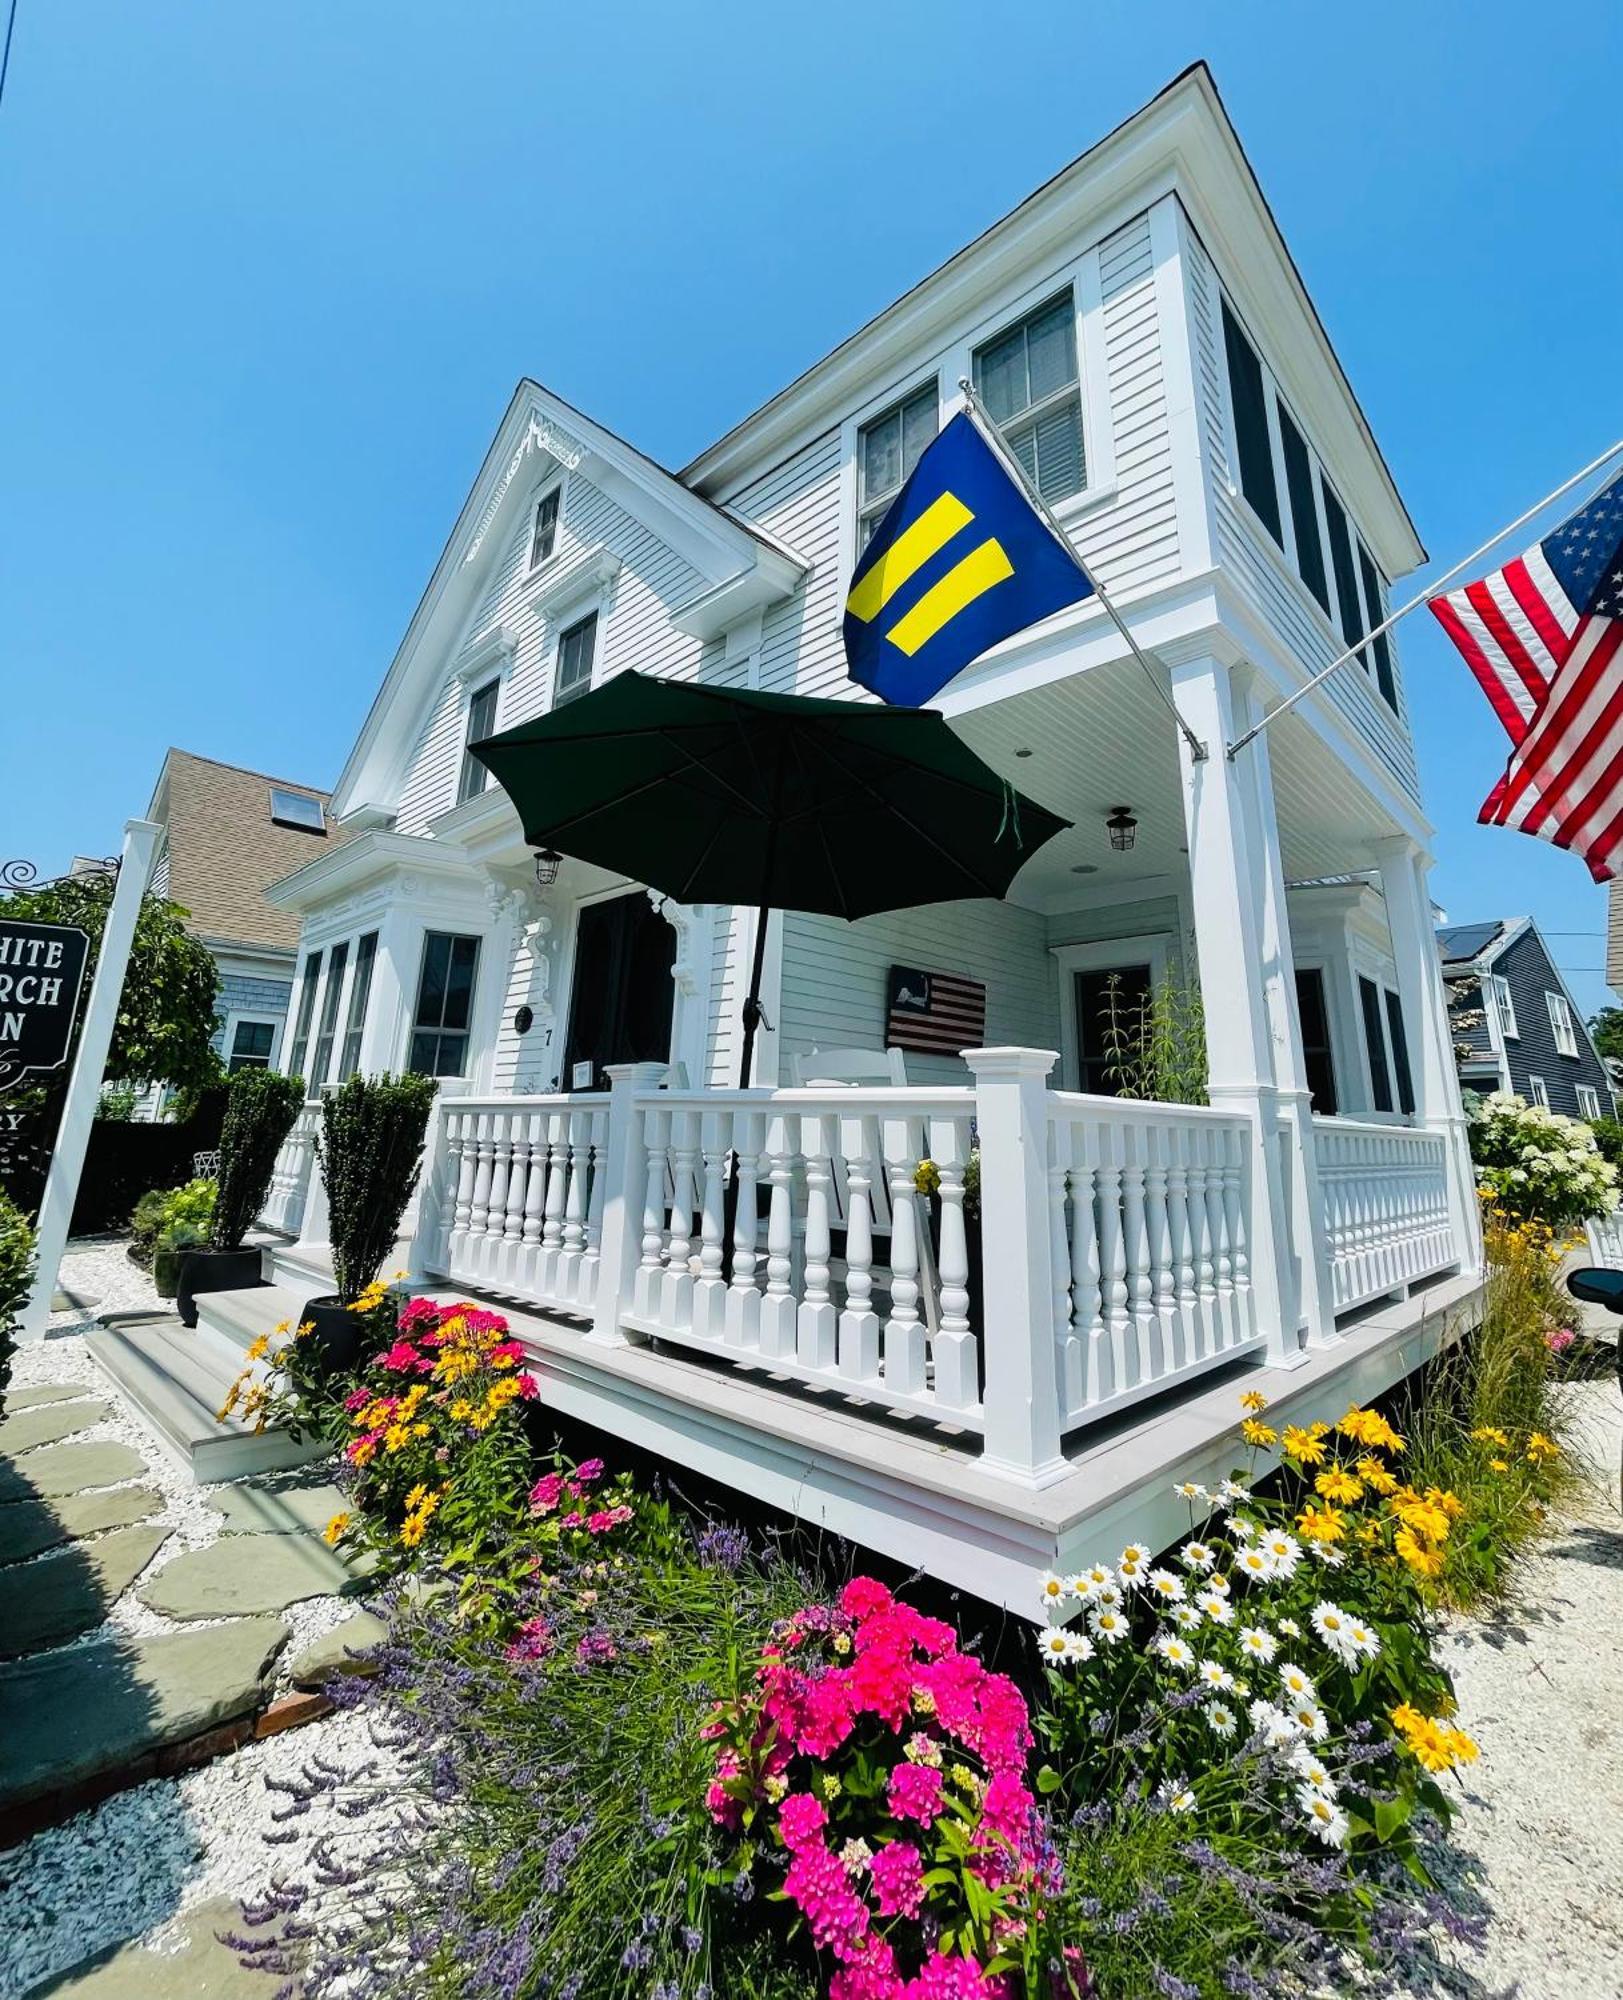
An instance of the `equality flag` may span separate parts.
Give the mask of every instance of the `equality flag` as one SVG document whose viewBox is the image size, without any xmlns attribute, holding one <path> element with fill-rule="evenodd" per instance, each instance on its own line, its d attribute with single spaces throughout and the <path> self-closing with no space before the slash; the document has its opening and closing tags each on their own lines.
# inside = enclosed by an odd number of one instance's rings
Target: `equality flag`
<svg viewBox="0 0 1623 2000">
<path fill-rule="evenodd" d="M 1430 607 L 1477 678 L 1513 743 L 1507 769 L 1479 811 L 1479 821 L 1521 831 L 1581 855 L 1598 882 L 1623 872 L 1623 501 L 1622 473 L 1586 505 L 1522 555 L 1487 577 L 1429 600 Z"/>
</svg>

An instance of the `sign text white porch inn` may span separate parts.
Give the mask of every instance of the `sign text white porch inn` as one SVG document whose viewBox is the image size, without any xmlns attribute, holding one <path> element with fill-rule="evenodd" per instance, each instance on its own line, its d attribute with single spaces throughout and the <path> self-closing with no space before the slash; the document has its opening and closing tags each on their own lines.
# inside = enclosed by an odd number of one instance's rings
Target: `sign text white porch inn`
<svg viewBox="0 0 1623 2000">
<path fill-rule="evenodd" d="M 78 927 L 0 920 L 0 1091 L 13 1088 L 35 1076 L 61 1069 L 68 1059 L 88 952 L 88 934 Z"/>
</svg>

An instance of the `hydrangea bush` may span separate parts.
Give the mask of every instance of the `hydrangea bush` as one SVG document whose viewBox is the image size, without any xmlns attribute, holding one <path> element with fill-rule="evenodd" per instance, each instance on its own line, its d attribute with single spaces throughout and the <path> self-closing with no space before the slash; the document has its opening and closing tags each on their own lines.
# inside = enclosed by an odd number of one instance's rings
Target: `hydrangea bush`
<svg viewBox="0 0 1623 2000">
<path fill-rule="evenodd" d="M 1479 1190 L 1512 1217 L 1541 1221 L 1552 1228 L 1567 1228 L 1615 1209 L 1619 1201 L 1619 1174 L 1601 1152 L 1591 1127 L 1582 1121 L 1566 1118 L 1509 1093 L 1497 1092 L 1483 1099 L 1468 1131 Z"/>
</svg>

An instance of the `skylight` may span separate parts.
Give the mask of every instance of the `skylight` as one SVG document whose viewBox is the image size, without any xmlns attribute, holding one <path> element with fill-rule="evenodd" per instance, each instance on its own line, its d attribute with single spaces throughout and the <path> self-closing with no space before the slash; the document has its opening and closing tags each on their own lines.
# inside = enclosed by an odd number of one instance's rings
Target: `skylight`
<svg viewBox="0 0 1623 2000">
<path fill-rule="evenodd" d="M 321 801 L 314 797 L 272 785 L 270 789 L 271 820 L 277 824 L 322 833 L 326 831 Z"/>
</svg>

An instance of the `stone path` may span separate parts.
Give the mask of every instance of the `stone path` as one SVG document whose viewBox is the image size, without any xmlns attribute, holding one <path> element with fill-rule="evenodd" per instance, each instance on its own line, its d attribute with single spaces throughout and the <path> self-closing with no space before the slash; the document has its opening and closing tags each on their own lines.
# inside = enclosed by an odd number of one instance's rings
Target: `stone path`
<svg viewBox="0 0 1623 2000">
<path fill-rule="evenodd" d="M 109 1606 L 137 1579 L 169 1536 L 167 1529 L 137 1526 L 117 1529 L 82 1544 L 55 1551 L 0 1578 L 0 1600 L 5 1612 L 0 1627 L 0 1656 L 31 1654 L 87 1633 L 103 1623 Z"/>
</svg>

